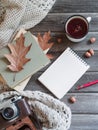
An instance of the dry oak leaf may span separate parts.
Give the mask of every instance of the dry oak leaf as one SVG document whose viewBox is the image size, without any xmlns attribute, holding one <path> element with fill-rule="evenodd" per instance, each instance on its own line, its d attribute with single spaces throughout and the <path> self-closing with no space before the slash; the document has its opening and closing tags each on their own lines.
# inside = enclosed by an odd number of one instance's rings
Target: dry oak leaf
<svg viewBox="0 0 98 130">
<path fill-rule="evenodd" d="M 27 63 L 27 62 L 31 60 L 25 57 L 26 55 L 29 51 L 31 47 L 31 44 L 28 46 L 26 48 L 24 44 L 25 38 L 22 33 L 19 38 L 16 40 L 16 44 L 8 44 L 8 46 L 11 52 L 10 54 L 5 54 L 5 56 L 11 64 L 7 66 L 11 71 L 17 72 L 23 69 L 23 65 Z"/>
<path fill-rule="evenodd" d="M 39 32 L 37 36 L 39 44 L 42 49 L 42 50 L 46 50 L 51 48 L 54 43 L 52 42 L 49 43 L 49 41 L 51 38 L 51 32 L 49 30 L 47 33 L 46 31 L 42 37 L 40 33 Z"/>
</svg>

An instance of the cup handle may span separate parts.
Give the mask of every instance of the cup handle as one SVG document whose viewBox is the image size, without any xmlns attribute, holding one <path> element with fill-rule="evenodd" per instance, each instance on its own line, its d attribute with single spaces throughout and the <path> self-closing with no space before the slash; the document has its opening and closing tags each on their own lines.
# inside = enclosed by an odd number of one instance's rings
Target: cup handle
<svg viewBox="0 0 98 130">
<path fill-rule="evenodd" d="M 88 17 L 86 18 L 89 23 L 90 23 L 90 22 L 92 18 L 90 17 Z"/>
</svg>

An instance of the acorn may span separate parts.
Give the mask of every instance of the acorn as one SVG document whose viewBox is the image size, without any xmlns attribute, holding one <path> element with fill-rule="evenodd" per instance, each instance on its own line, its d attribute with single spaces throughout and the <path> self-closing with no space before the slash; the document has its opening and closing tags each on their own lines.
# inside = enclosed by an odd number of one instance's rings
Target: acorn
<svg viewBox="0 0 98 130">
<path fill-rule="evenodd" d="M 88 50 L 85 54 L 86 59 L 87 58 L 90 58 L 91 56 L 91 54 Z"/>
<path fill-rule="evenodd" d="M 91 37 L 90 39 L 90 43 L 95 43 L 96 42 L 96 38 L 95 37 Z"/>
<path fill-rule="evenodd" d="M 76 102 L 76 98 L 73 96 L 72 95 L 69 99 L 71 103 L 75 103 Z"/>
<path fill-rule="evenodd" d="M 89 58 L 94 55 L 94 50 L 93 49 L 89 49 L 89 50 L 85 52 L 85 57 Z"/>
<path fill-rule="evenodd" d="M 94 56 L 94 50 L 92 49 L 90 49 L 88 50 L 92 57 L 93 54 Z"/>
</svg>

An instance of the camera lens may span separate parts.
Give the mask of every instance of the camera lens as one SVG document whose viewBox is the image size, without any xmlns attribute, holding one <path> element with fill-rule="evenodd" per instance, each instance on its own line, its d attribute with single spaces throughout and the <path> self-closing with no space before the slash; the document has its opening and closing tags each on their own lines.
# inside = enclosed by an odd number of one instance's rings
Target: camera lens
<svg viewBox="0 0 98 130">
<path fill-rule="evenodd" d="M 8 107 L 6 108 L 5 108 L 3 112 L 3 116 L 7 119 L 11 119 L 14 115 L 14 110 L 12 108 Z"/>
<path fill-rule="evenodd" d="M 2 110 L 2 115 L 4 119 L 9 120 L 18 118 L 19 114 L 19 112 L 17 106 L 14 104 L 10 104 L 12 105 L 9 105 Z"/>
</svg>

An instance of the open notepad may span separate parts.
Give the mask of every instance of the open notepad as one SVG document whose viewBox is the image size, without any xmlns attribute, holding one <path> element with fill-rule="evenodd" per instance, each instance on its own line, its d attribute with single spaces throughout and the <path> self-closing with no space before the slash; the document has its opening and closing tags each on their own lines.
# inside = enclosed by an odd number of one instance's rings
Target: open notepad
<svg viewBox="0 0 98 130">
<path fill-rule="evenodd" d="M 72 49 L 68 47 L 57 59 L 38 79 L 38 80 L 52 92 L 57 98 L 61 99 L 69 90 L 79 79 L 87 70 L 89 67 L 89 65 L 75 53 Z"/>
</svg>

